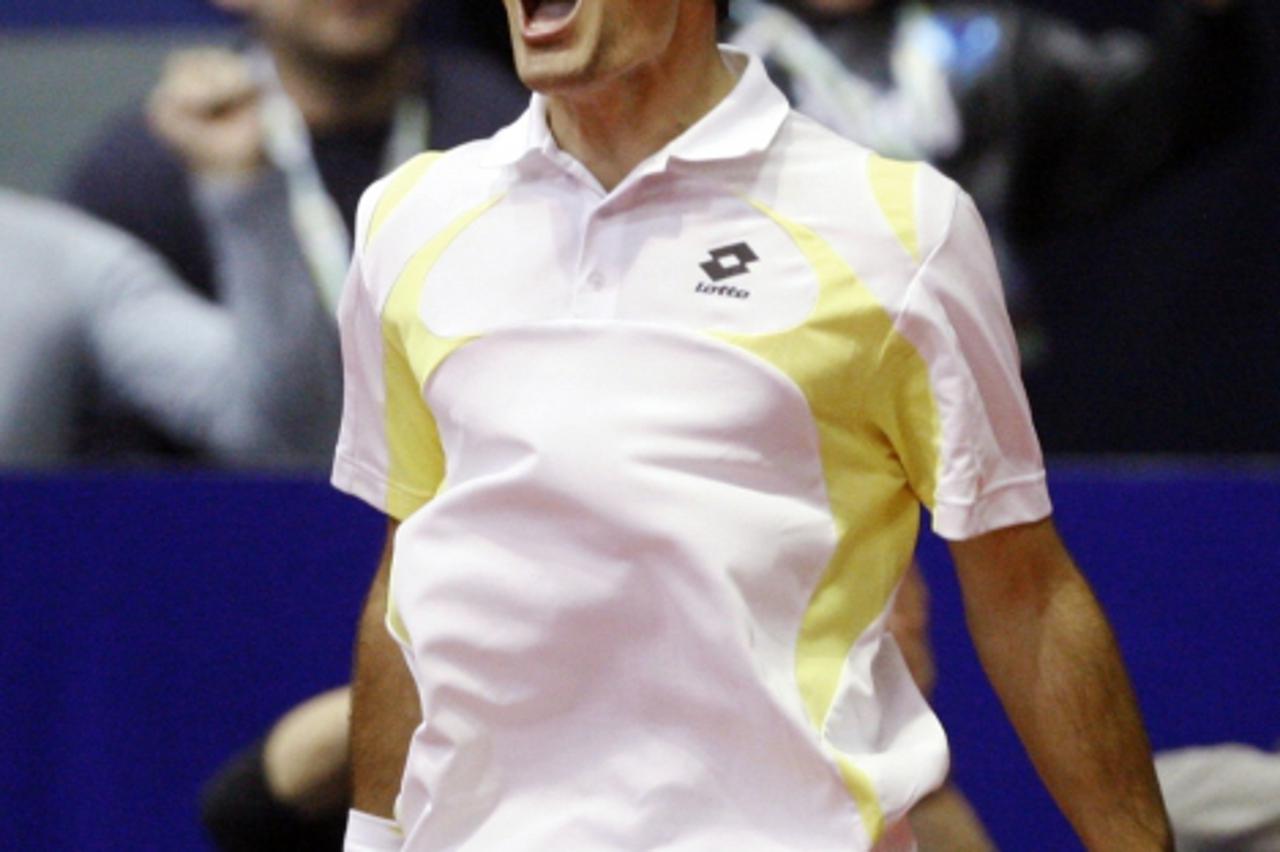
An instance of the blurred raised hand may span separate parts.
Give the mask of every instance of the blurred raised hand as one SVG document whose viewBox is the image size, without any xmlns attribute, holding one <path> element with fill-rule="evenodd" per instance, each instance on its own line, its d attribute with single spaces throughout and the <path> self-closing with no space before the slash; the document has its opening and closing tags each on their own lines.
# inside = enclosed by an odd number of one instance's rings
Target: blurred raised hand
<svg viewBox="0 0 1280 852">
<path fill-rule="evenodd" d="M 261 168 L 265 160 L 264 133 L 259 110 L 260 90 L 244 57 L 225 48 L 197 48 L 175 52 L 166 62 L 160 80 L 148 99 L 147 114 L 153 132 L 179 155 L 193 172 L 203 177 L 218 178 L 246 177 Z"/>
</svg>

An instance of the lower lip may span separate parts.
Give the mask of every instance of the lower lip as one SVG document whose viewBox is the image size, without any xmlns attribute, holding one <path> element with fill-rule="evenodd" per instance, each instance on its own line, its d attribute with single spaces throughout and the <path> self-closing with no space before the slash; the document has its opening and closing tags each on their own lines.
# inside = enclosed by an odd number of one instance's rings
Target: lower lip
<svg viewBox="0 0 1280 852">
<path fill-rule="evenodd" d="M 558 18 L 530 19 L 526 17 L 523 22 L 522 31 L 522 37 L 528 44 L 535 45 L 551 43 L 559 40 L 565 36 L 571 29 L 577 14 L 578 8 L 576 1 L 571 13 Z"/>
</svg>

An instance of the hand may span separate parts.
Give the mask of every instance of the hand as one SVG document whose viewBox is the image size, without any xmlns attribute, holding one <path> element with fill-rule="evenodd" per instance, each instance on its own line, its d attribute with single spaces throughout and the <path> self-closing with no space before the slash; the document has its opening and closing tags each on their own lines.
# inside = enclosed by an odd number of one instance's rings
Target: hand
<svg viewBox="0 0 1280 852">
<path fill-rule="evenodd" d="M 260 90 L 244 57 L 224 48 L 197 48 L 175 52 L 167 60 L 159 82 L 149 97 L 147 108 L 148 119 L 154 133 L 181 157 L 192 171 L 203 177 L 218 178 L 247 177 L 264 164 L 264 135 L 259 110 Z"/>
</svg>

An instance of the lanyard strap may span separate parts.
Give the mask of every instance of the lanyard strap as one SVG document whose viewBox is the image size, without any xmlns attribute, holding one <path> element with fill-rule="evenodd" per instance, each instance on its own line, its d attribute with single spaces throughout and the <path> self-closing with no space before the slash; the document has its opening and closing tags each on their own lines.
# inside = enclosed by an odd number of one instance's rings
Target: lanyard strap
<svg viewBox="0 0 1280 852">
<path fill-rule="evenodd" d="M 337 204 L 327 191 L 313 153 L 311 136 L 300 111 L 284 91 L 273 61 L 263 48 L 250 49 L 248 60 L 263 91 L 261 109 L 267 159 L 284 175 L 292 225 L 309 267 L 320 298 L 330 312 L 335 312 L 350 259 L 352 239 L 349 228 Z M 397 102 L 380 172 L 385 174 L 423 149 L 427 144 L 429 132 L 429 111 L 425 98 L 419 95 L 405 95 Z"/>
</svg>

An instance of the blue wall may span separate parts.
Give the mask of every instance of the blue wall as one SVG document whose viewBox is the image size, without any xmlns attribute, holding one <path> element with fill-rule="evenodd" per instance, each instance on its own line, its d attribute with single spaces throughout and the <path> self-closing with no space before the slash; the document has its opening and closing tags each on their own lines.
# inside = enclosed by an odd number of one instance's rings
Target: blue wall
<svg viewBox="0 0 1280 852">
<path fill-rule="evenodd" d="M 354 617 L 380 544 L 381 518 L 318 481 L 210 475 L 0 477 L 0 648 L 0 799 L 5 803 L 0 848 L 199 850 L 205 848 L 195 816 L 198 788 L 216 765 L 294 702 L 346 678 Z M 1280 736 L 1280 627 L 1280 468 L 1250 472 L 1159 467 L 1125 472 L 1067 466 L 1053 473 L 1059 522 L 1115 621 L 1158 747 L 1232 739 L 1268 745 Z M 935 596 L 934 636 L 941 675 L 936 705 L 953 738 L 957 774 L 1005 849 L 1076 849 L 1016 743 L 978 669 L 964 632 L 955 585 L 940 544 L 930 538 L 921 553 Z"/>
<path fill-rule="evenodd" d="M 5 802 L 0 848 L 94 850 L 203 849 L 196 819 L 197 787 L 230 751 L 262 732 L 272 718 L 298 700 L 346 679 L 356 611 L 376 560 L 382 521 L 318 481 L 239 480 L 219 477 L 120 477 L 0 479 L 0 534 L 4 535 L 0 685 L 0 799 Z"/>
<path fill-rule="evenodd" d="M 152 26 L 197 25 L 226 23 L 227 18 L 217 12 L 208 0 L 0 0 L 0 26 L 11 27 Z"/>
</svg>

